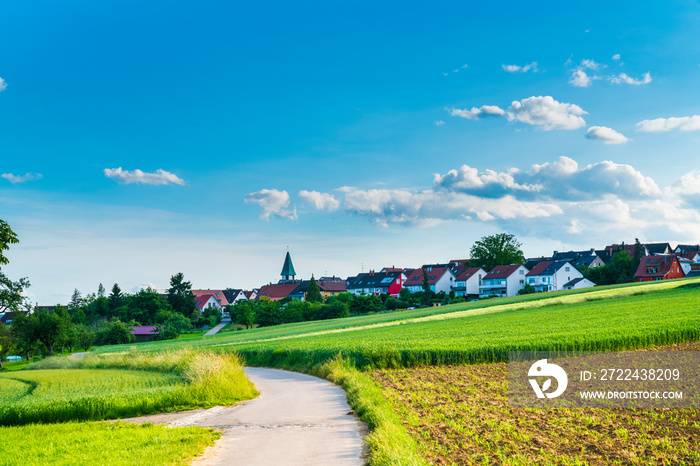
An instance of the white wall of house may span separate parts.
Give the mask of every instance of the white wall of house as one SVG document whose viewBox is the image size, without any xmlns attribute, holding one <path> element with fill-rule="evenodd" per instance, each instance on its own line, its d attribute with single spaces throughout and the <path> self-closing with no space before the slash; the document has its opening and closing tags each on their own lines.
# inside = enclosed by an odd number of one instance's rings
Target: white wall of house
<svg viewBox="0 0 700 466">
<path fill-rule="evenodd" d="M 200 311 L 204 311 L 207 307 L 212 306 L 216 307 L 217 309 L 221 310 L 222 308 L 221 304 L 216 300 L 214 296 L 210 296 L 209 298 L 200 309 Z"/>
<path fill-rule="evenodd" d="M 679 260 L 680 265 L 685 275 L 686 275 L 690 272 L 692 268 L 693 262 L 689 260 Z"/>
<path fill-rule="evenodd" d="M 595 286 L 595 284 L 589 280 L 584 278 L 576 283 L 575 285 L 568 287 L 563 288 L 569 290 L 573 289 L 576 289 L 587 288 Z"/>
<path fill-rule="evenodd" d="M 537 291 L 558 291 L 563 289 L 564 285 L 576 278 L 583 278 L 583 274 L 570 263 L 565 263 L 552 275 L 537 275 L 527 277 L 527 283 L 531 285 L 537 289 Z"/>
<path fill-rule="evenodd" d="M 526 276 L 528 270 L 522 265 L 507 277 L 500 277 L 485 279 L 482 280 L 482 289 L 483 289 L 492 285 L 499 285 L 499 292 L 495 293 L 500 296 L 513 296 L 517 295 L 518 291 L 524 287 Z M 480 296 L 485 297 L 492 295 L 493 293 L 487 289 L 482 292 L 480 290 Z"/>
<path fill-rule="evenodd" d="M 466 291 L 458 293 L 461 295 L 479 295 L 480 293 L 479 287 L 482 283 L 483 277 L 487 274 L 483 269 L 479 269 L 478 271 L 473 274 L 465 281 L 455 282 L 455 287 L 464 287 Z"/>
<path fill-rule="evenodd" d="M 453 273 L 448 269 L 438 280 L 434 285 L 431 285 L 431 290 L 436 293 L 444 292 L 449 293 L 453 286 L 455 286 L 455 277 Z"/>
</svg>

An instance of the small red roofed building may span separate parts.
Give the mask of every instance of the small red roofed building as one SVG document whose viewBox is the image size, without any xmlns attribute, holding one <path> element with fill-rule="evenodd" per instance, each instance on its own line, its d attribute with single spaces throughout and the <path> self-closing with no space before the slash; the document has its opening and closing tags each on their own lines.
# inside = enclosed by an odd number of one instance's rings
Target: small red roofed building
<svg viewBox="0 0 700 466">
<path fill-rule="evenodd" d="M 642 257 L 635 276 L 635 281 L 640 282 L 664 280 L 679 278 L 683 278 L 685 275 L 679 262 L 677 257 L 673 255 L 653 255 Z"/>
</svg>

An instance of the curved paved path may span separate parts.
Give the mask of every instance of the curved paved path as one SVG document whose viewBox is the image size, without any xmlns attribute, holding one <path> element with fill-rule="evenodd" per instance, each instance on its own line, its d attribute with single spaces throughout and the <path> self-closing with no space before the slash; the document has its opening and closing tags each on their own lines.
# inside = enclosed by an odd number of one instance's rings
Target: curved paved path
<svg viewBox="0 0 700 466">
<path fill-rule="evenodd" d="M 362 434 L 365 426 L 352 414 L 343 389 L 329 382 L 312 376 L 280 370 L 257 368 L 245 368 L 245 372 L 261 394 L 258 398 L 244 402 L 232 408 L 219 407 L 189 415 L 171 422 L 172 426 L 196 425 L 223 429 L 223 434 L 217 445 L 193 464 L 220 465 L 364 465 Z"/>
</svg>

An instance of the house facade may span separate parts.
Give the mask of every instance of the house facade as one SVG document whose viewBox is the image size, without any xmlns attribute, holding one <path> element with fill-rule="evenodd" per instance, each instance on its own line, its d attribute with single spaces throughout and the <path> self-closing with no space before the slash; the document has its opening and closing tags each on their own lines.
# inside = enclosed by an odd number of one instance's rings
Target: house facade
<svg viewBox="0 0 700 466">
<path fill-rule="evenodd" d="M 565 290 L 569 290 L 585 288 L 592 287 L 596 284 L 586 278 L 580 277 L 581 278 L 576 278 L 569 282 L 564 285 L 563 288 Z"/>
<path fill-rule="evenodd" d="M 481 267 L 462 267 L 457 268 L 454 273 L 456 277 L 452 291 L 454 291 L 456 296 L 469 296 L 476 297 L 481 293 L 479 288 L 482 284 L 482 280 L 487 274 Z"/>
<path fill-rule="evenodd" d="M 525 283 L 525 277 L 529 270 L 522 265 L 514 264 L 512 265 L 505 265 L 496 267 L 483 277 L 479 293 L 480 297 L 485 297 L 496 296 L 500 297 L 513 296 L 517 295 L 518 291 L 524 287 Z"/>
<path fill-rule="evenodd" d="M 678 259 L 675 255 L 651 255 L 642 257 L 635 275 L 635 281 L 640 282 L 664 280 L 686 277 L 684 273 Z"/>
<path fill-rule="evenodd" d="M 557 291 L 565 289 L 565 285 L 569 284 L 573 279 L 583 278 L 583 274 L 569 261 L 546 261 L 538 264 L 530 271 L 526 274 L 527 284 L 532 285 L 536 292 Z M 575 283 L 580 285 L 580 281 Z"/>
<path fill-rule="evenodd" d="M 407 278 L 405 274 L 399 271 L 395 272 L 371 272 L 358 274 L 347 287 L 347 291 L 355 295 L 364 295 L 375 294 L 373 295 L 388 294 L 394 297 L 398 296 Z"/>
<path fill-rule="evenodd" d="M 414 270 L 406 279 L 404 286 L 412 293 L 423 291 L 424 275 L 424 270 L 428 278 L 428 283 L 430 290 L 436 293 L 444 292 L 449 293 L 455 285 L 455 275 L 449 268 L 429 265 Z"/>
</svg>

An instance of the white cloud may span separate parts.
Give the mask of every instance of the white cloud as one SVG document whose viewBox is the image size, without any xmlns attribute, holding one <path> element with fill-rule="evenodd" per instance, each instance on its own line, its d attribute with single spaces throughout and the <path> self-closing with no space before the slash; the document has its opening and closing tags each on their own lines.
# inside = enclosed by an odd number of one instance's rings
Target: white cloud
<svg viewBox="0 0 700 466">
<path fill-rule="evenodd" d="M 457 116 L 463 118 L 476 120 L 484 116 L 504 116 L 505 111 L 497 106 L 485 105 L 479 108 L 475 107 L 470 110 L 462 109 L 450 108 L 446 107 L 445 110 L 449 112 L 451 116 Z"/>
<path fill-rule="evenodd" d="M 625 143 L 629 141 L 629 139 L 620 133 L 608 127 L 597 126 L 593 126 L 588 129 L 586 136 L 589 139 L 595 140 L 599 140 L 606 144 L 621 144 Z"/>
<path fill-rule="evenodd" d="M 621 84 L 623 83 L 633 85 L 639 85 L 651 83 L 652 79 L 649 71 L 643 75 L 642 79 L 636 79 L 632 78 L 625 73 L 621 73 L 618 75 L 613 75 L 609 77 L 610 82 L 614 84 Z"/>
<path fill-rule="evenodd" d="M 481 172 L 465 164 L 457 170 L 451 170 L 445 175 L 434 174 L 434 189 L 464 193 L 489 198 L 511 195 L 518 199 L 568 201 L 596 199 L 608 195 L 636 199 L 657 197 L 662 193 L 653 180 L 643 175 L 630 166 L 604 161 L 581 168 L 575 160 L 562 156 L 554 162 L 540 165 L 535 164 L 525 173 L 516 168 L 512 168 L 503 172 L 498 172 L 488 169 Z"/>
<path fill-rule="evenodd" d="M 299 198 L 304 201 L 314 205 L 317 210 L 321 210 L 334 211 L 338 209 L 340 205 L 339 201 L 330 193 L 323 193 L 315 191 L 309 191 L 303 190 L 299 192 Z"/>
<path fill-rule="evenodd" d="M 700 205 L 700 170 L 693 170 L 676 180 L 667 188 L 666 193 L 672 198 L 680 199 L 684 204 L 697 209 Z"/>
<path fill-rule="evenodd" d="M 592 83 L 592 79 L 588 76 L 586 72 L 581 69 L 573 70 L 569 83 L 577 87 L 589 87 Z"/>
<path fill-rule="evenodd" d="M 513 65 L 507 65 L 503 64 L 502 66 L 503 70 L 512 73 L 526 73 L 531 70 L 536 73 L 537 69 L 537 62 L 532 62 L 523 66 Z"/>
<path fill-rule="evenodd" d="M 603 66 L 605 66 L 598 63 L 591 59 L 585 59 L 581 61 L 580 68 L 586 68 L 594 70 L 596 70 Z"/>
<path fill-rule="evenodd" d="M 0 76 L 0 91 L 6 90 L 7 84 Z"/>
<path fill-rule="evenodd" d="M 43 176 L 38 173 L 27 173 L 24 175 L 15 175 L 11 173 L 0 174 L 0 177 L 7 179 L 11 184 L 19 183 L 23 183 L 29 181 L 40 180 Z"/>
<path fill-rule="evenodd" d="M 260 191 L 248 194 L 244 198 L 245 202 L 252 203 L 257 203 L 261 209 L 260 217 L 265 220 L 269 220 L 270 216 L 295 220 L 297 217 L 296 208 L 289 210 L 290 202 L 290 197 L 287 191 L 282 191 L 274 189 L 263 189 Z"/>
<path fill-rule="evenodd" d="M 538 126 L 545 130 L 553 130 L 557 129 L 568 130 L 578 129 L 586 125 L 585 120 L 579 115 L 588 114 L 582 108 L 574 104 L 565 103 L 561 103 L 555 100 L 550 96 L 534 96 L 518 101 L 513 101 L 507 112 L 507 117 L 509 121 L 517 120 L 526 124 Z"/>
<path fill-rule="evenodd" d="M 618 54 L 614 54 L 612 57 L 612 60 L 618 61 L 622 58 L 621 57 L 619 53 Z"/>
<path fill-rule="evenodd" d="M 113 169 L 104 169 L 105 176 L 124 184 L 132 184 L 165 185 L 172 184 L 185 185 L 184 181 L 173 173 L 160 169 L 150 173 L 137 169 L 132 171 L 124 170 L 120 167 Z"/>
<path fill-rule="evenodd" d="M 651 120 L 644 120 L 636 124 L 637 131 L 648 132 L 667 132 L 676 129 L 683 131 L 693 131 L 700 130 L 700 115 L 693 115 L 695 116 L 663 118 L 659 118 Z"/>
<path fill-rule="evenodd" d="M 445 124 L 446 123 L 442 120 L 438 120 L 433 123 L 437 126 L 441 126 Z"/>
</svg>

